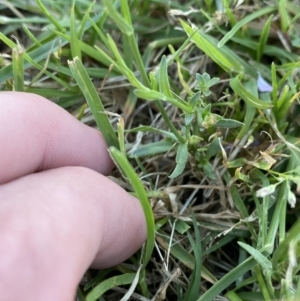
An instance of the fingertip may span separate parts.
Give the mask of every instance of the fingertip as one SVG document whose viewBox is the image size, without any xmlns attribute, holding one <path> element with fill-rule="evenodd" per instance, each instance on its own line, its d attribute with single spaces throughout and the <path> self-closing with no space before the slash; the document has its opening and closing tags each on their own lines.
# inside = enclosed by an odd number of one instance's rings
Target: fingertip
<svg viewBox="0 0 300 301">
<path fill-rule="evenodd" d="M 21 296 L 32 289 L 34 284 L 38 282 L 41 287 L 49 288 L 49 279 L 51 284 L 55 288 L 51 294 L 58 295 L 62 283 L 67 288 L 75 287 L 88 267 L 103 268 L 115 265 L 125 260 L 141 247 L 146 238 L 146 228 L 144 216 L 139 201 L 106 177 L 89 169 L 81 167 L 63 167 L 29 175 L 4 185 L 0 188 L 0 219 L 1 223 L 0 232 L 1 236 L 13 241 L 12 245 L 6 244 L 0 247 L 0 254 L 7 254 L 5 258 L 0 256 L 0 270 L 5 273 L 6 280 L 10 283 L 21 281 L 22 285 L 19 291 L 14 291 L 11 295 Z M 13 274 L 13 266 L 18 266 L 18 275 Z M 3 263 L 7 265 L 10 261 L 9 268 L 3 268 Z M 47 274 L 47 278 L 40 277 Z"/>
<path fill-rule="evenodd" d="M 104 233 L 112 233 L 109 235 L 104 235 L 98 252 L 92 264 L 92 267 L 101 269 L 116 265 L 124 261 L 136 252 L 142 246 L 145 241 L 147 236 L 146 223 L 144 214 L 141 206 L 139 200 L 129 194 L 118 186 L 117 196 L 114 200 L 114 204 L 111 208 L 104 225 Z M 119 246 L 116 248 L 112 246 Z"/>
</svg>

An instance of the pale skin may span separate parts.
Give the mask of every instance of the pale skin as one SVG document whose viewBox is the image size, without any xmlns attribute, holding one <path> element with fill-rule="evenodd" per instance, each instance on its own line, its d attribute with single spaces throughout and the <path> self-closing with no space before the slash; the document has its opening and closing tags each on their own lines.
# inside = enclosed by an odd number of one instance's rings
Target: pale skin
<svg viewBox="0 0 300 301">
<path fill-rule="evenodd" d="M 146 226 L 141 206 L 137 200 L 105 176 L 109 174 L 113 166 L 104 141 L 99 131 L 81 123 L 64 110 L 48 100 L 33 94 L 10 92 L 0 92 L 0 99 L 0 284 L 1 301 L 21 300 L 68 301 L 74 300 L 76 288 L 85 271 L 90 267 L 97 268 L 104 268 L 115 265 L 125 260 L 141 247 L 146 238 Z"/>
</svg>

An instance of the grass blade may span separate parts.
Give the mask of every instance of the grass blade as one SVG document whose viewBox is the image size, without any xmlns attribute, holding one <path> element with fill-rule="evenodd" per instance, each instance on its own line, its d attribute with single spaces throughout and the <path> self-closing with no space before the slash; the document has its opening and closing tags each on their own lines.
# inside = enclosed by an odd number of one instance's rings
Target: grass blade
<svg viewBox="0 0 300 301">
<path fill-rule="evenodd" d="M 114 147 L 110 147 L 109 150 L 111 155 L 115 162 L 122 172 L 129 180 L 134 190 L 144 212 L 147 228 L 147 240 L 142 264 L 144 269 L 151 257 L 154 246 L 155 240 L 155 229 L 154 218 L 151 206 L 148 199 L 147 194 L 138 176 L 124 154 L 123 154 Z"/>
<path fill-rule="evenodd" d="M 242 98 L 245 102 L 254 107 L 260 109 L 267 109 L 272 107 L 272 104 L 270 103 L 265 102 L 259 99 L 252 94 L 247 91 L 243 86 L 237 77 L 230 79 L 230 85 L 234 92 Z"/>
<path fill-rule="evenodd" d="M 176 258 L 183 264 L 187 267 L 191 269 L 195 269 L 195 257 L 191 254 L 179 244 L 173 244 L 170 246 L 167 244 L 170 242 L 166 242 L 164 237 L 166 237 L 167 236 L 165 232 L 159 230 L 159 234 L 162 234 L 156 237 L 157 242 L 167 251 L 170 247 L 170 253 Z M 201 270 L 201 277 L 207 281 L 213 284 L 217 282 L 217 280 L 213 274 L 211 273 L 202 265 Z"/>
<path fill-rule="evenodd" d="M 299 243 L 300 239 L 300 220 L 298 220 L 289 231 L 285 239 L 283 240 L 275 251 L 272 258 L 273 270 L 276 271 L 278 270 L 278 265 L 279 263 L 282 259 L 283 258 L 287 259 L 288 249 L 293 240 L 295 243 Z"/>
<path fill-rule="evenodd" d="M 103 0 L 103 2 L 105 5 L 107 12 L 109 16 L 123 33 L 127 35 L 129 35 L 133 33 L 133 29 L 132 27 L 122 16 L 115 8 L 110 0 Z"/>
<path fill-rule="evenodd" d="M 265 256 L 261 254 L 262 253 L 249 245 L 242 242 L 238 242 L 238 244 L 248 252 L 257 262 L 264 270 L 266 273 L 270 273 L 272 268 L 272 264 L 271 263 Z"/>
<path fill-rule="evenodd" d="M 24 70 L 28 69 L 30 66 L 34 66 L 39 70 L 44 72 L 45 74 L 68 90 L 73 90 L 71 86 L 67 83 L 51 73 L 43 68 L 38 62 L 48 57 L 49 55 L 49 50 L 56 51 L 60 47 L 61 47 L 67 43 L 63 40 L 60 45 L 58 41 L 55 42 L 51 42 L 47 43 L 41 47 L 29 53 L 23 52 L 24 58 L 27 62 L 24 63 Z M 13 77 L 13 68 L 11 64 L 6 67 L 0 69 L 0 83 L 5 81 L 11 77 Z M 0 40 L 1 40 L 12 49 L 16 48 L 17 45 L 0 32 Z"/>
<path fill-rule="evenodd" d="M 88 293 L 85 300 L 88 301 L 95 301 L 99 299 L 105 292 L 112 288 L 122 285 L 131 284 L 133 281 L 135 277 L 135 273 L 128 273 L 121 275 L 113 277 L 112 277 L 104 281 L 99 284 Z"/>
<path fill-rule="evenodd" d="M 103 136 L 108 146 L 114 146 L 118 148 L 119 144 L 116 136 L 112 126 L 106 114 L 104 113 L 105 111 L 104 107 L 94 86 L 90 79 L 86 70 L 81 62 L 78 58 L 74 58 L 74 60 L 68 62 L 71 71 L 76 81 L 84 96 L 90 107 L 94 117 L 97 125 Z"/>
<path fill-rule="evenodd" d="M 226 71 L 230 72 L 232 71 L 241 72 L 242 68 L 240 64 L 231 56 L 229 52 L 226 52 L 222 49 L 223 50 L 219 49 L 212 43 L 211 39 L 207 39 L 206 36 L 198 31 L 195 33 L 194 29 L 188 25 L 188 24 L 181 20 L 181 24 L 184 29 L 189 37 L 193 35 L 190 40 L 195 43 L 199 49 L 200 49 L 215 62 L 222 68 Z"/>
<path fill-rule="evenodd" d="M 271 298 L 267 288 L 267 285 L 264 278 L 261 270 L 259 266 L 256 266 L 255 269 L 256 278 L 259 285 L 261 291 L 266 301 L 267 300 L 273 300 L 275 299 Z"/>
<path fill-rule="evenodd" d="M 231 301 L 243 301 L 234 291 L 231 291 L 227 292 L 225 296 Z"/>
<path fill-rule="evenodd" d="M 235 33 L 248 23 L 253 20 L 262 16 L 273 12 L 277 10 L 277 7 L 273 6 L 268 6 L 259 10 L 254 13 L 247 16 L 238 22 L 219 42 L 217 46 L 221 48 L 223 46 L 235 35 Z"/>
<path fill-rule="evenodd" d="M 271 15 L 268 19 L 264 26 L 259 40 L 257 52 L 257 61 L 260 61 L 264 52 L 265 47 L 267 43 L 268 38 L 270 30 L 271 23 L 273 18 L 273 15 Z"/>
<path fill-rule="evenodd" d="M 14 87 L 14 91 L 24 91 L 24 50 L 20 44 L 18 42 L 16 47 L 13 49 L 12 60 L 13 71 Z"/>
<path fill-rule="evenodd" d="M 272 94 L 272 100 L 275 110 L 275 112 L 278 108 L 277 103 L 278 99 L 277 94 L 278 88 L 276 72 L 276 66 L 274 62 L 272 62 L 271 69 L 272 85 L 273 89 Z"/>
<path fill-rule="evenodd" d="M 165 140 L 161 141 L 152 143 L 145 144 L 138 147 L 130 153 L 130 156 L 133 157 L 140 157 L 153 156 L 159 154 L 168 152 L 173 146 L 174 144 L 174 142 Z"/>
<path fill-rule="evenodd" d="M 64 29 L 57 20 L 53 14 L 51 14 L 43 4 L 41 0 L 36 0 L 36 1 L 38 4 L 42 12 L 56 28 L 60 31 L 64 31 Z"/>
<path fill-rule="evenodd" d="M 71 50 L 72 58 L 78 57 L 80 61 L 82 60 L 81 51 L 78 37 L 76 28 L 75 5 L 75 1 L 77 0 L 73 0 L 72 9 L 71 7 L 70 26 L 70 46 Z"/>
<path fill-rule="evenodd" d="M 172 179 L 177 177 L 182 174 L 185 168 L 188 158 L 189 153 L 188 150 L 188 142 L 181 144 L 178 147 L 176 157 L 176 166 L 174 170 L 170 176 L 168 177 Z"/>
<path fill-rule="evenodd" d="M 193 224 L 195 232 L 195 242 L 189 232 L 188 237 L 190 242 L 192 246 L 193 251 L 195 260 L 195 266 L 192 275 L 190 279 L 190 282 L 187 293 L 184 299 L 184 300 L 188 301 L 191 300 L 195 300 L 199 295 L 201 275 L 202 257 L 202 251 L 200 234 L 197 222 L 194 213 L 193 216 Z"/>
<path fill-rule="evenodd" d="M 162 58 L 159 67 L 158 79 L 159 87 L 160 92 L 162 93 L 169 98 L 173 98 L 173 96 L 170 87 L 168 76 L 167 65 L 167 61 L 165 56 L 162 56 Z"/>
<path fill-rule="evenodd" d="M 279 4 L 278 9 L 280 17 L 281 25 L 281 29 L 283 33 L 286 33 L 289 28 L 290 24 L 290 19 L 286 6 L 286 0 L 279 0 Z"/>
<path fill-rule="evenodd" d="M 197 301 L 212 301 L 216 297 L 225 289 L 231 284 L 246 273 L 251 269 L 257 264 L 255 260 L 251 257 L 233 269 L 224 276 L 215 284 L 202 295 Z"/>
<path fill-rule="evenodd" d="M 237 142 L 245 136 L 249 130 L 252 124 L 257 111 L 251 104 L 247 103 L 246 104 L 246 111 L 244 120 L 244 124 L 237 135 L 236 139 L 236 143 Z M 245 89 L 249 92 L 253 94 L 254 91 L 256 91 L 256 94 L 253 95 L 257 96 L 257 87 L 256 83 L 253 78 L 252 80 L 246 82 L 244 85 Z M 256 90 L 253 89 L 255 89 L 256 87 Z"/>
</svg>

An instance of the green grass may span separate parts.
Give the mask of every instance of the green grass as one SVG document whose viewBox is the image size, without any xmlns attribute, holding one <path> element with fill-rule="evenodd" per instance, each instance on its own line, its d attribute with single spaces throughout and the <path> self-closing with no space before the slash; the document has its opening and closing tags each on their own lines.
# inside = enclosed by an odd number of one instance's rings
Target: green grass
<svg viewBox="0 0 300 301">
<path fill-rule="evenodd" d="M 0 75 L 1 90 L 12 90 L 33 92 L 49 98 L 91 126 L 98 125 L 106 140 L 118 168 L 112 175 L 131 185 L 134 196 L 139 198 L 147 218 L 148 239 L 144 248 L 125 263 L 97 274 L 87 272 L 89 281 L 78 288 L 78 300 L 120 300 L 126 292 L 133 293 L 131 299 L 148 300 L 217 300 L 226 298 L 231 301 L 266 300 L 300 300 L 300 233 L 298 193 L 300 185 L 299 69 L 300 65 L 300 5 L 297 1 L 277 0 L 269 2 L 245 0 L 240 7 L 232 0 L 179 1 L 153 0 L 143 1 L 129 0 L 92 2 L 87 0 L 67 1 L 40 0 L 31 2 L 12 0 L 10 8 L 0 3 L 2 53 Z M 272 86 L 257 87 L 258 74 Z M 121 114 L 120 122 L 105 111 Z"/>
</svg>

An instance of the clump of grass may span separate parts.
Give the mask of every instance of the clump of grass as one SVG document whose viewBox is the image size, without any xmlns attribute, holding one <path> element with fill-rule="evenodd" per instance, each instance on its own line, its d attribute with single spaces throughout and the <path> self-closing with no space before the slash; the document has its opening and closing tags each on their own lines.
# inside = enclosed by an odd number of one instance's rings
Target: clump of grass
<svg viewBox="0 0 300 301">
<path fill-rule="evenodd" d="M 2 5 L 2 32 L 0 38 L 3 44 L 0 75 L 1 89 L 34 92 L 49 98 L 68 110 L 84 122 L 97 125 L 103 133 L 118 168 L 113 175 L 133 194 L 139 198 L 147 218 L 148 239 L 144 249 L 125 263 L 105 271 L 87 273 L 85 281 L 78 289 L 78 300 L 118 300 L 127 292 L 125 299 L 152 300 L 216 300 L 221 298 L 232 300 L 295 300 L 300 298 L 299 257 L 300 226 L 298 197 L 300 184 L 299 157 L 299 60 L 300 8 L 296 1 L 280 0 L 267 4 L 248 0 L 239 5 L 234 1 L 114 1 L 104 0 L 100 3 L 85 1 L 39 1 L 29 4 L 13 1 Z"/>
</svg>

